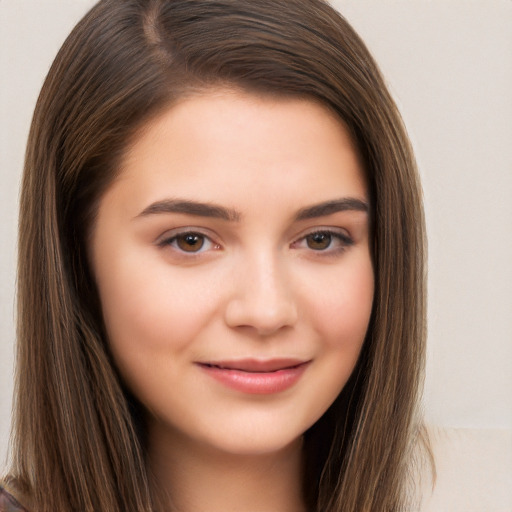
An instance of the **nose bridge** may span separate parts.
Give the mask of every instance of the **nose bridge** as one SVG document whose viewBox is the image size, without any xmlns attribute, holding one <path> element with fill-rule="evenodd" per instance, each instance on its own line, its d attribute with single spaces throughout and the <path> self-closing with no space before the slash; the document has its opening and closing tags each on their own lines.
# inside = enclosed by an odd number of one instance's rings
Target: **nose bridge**
<svg viewBox="0 0 512 512">
<path fill-rule="evenodd" d="M 226 319 L 228 324 L 233 327 L 249 327 L 261 334 L 268 335 L 284 327 L 293 325 L 297 319 L 297 310 L 293 288 L 286 265 L 278 253 L 270 249 L 266 250 L 259 249 L 245 254 L 242 258 L 241 271 L 236 273 L 234 290 L 226 310 Z"/>
</svg>

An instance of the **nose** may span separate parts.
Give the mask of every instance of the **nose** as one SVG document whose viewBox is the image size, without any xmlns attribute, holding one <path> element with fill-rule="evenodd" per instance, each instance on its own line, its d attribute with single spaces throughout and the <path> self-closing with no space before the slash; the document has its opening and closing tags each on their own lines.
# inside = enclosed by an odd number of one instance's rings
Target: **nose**
<svg viewBox="0 0 512 512">
<path fill-rule="evenodd" d="M 260 336 L 269 336 L 284 328 L 293 326 L 296 322 L 298 317 L 297 306 L 291 280 L 276 258 L 266 257 L 260 257 L 246 261 L 234 274 L 233 291 L 225 310 L 225 320 L 228 326 L 235 328 L 244 328 L 252 331 Z"/>
</svg>

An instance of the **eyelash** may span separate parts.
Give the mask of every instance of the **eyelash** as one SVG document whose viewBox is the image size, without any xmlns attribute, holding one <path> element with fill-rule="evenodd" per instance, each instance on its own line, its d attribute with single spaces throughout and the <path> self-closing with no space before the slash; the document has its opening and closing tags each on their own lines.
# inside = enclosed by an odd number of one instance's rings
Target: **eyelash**
<svg viewBox="0 0 512 512">
<path fill-rule="evenodd" d="M 354 243 L 353 239 L 348 235 L 344 233 L 330 229 L 319 229 L 308 233 L 300 238 L 291 245 L 295 245 L 303 242 L 307 243 L 308 238 L 320 235 L 329 237 L 329 243 L 327 247 L 320 249 L 316 249 L 310 246 L 306 247 L 319 255 L 331 255 L 345 250 Z M 331 247 L 335 242 L 339 243 L 335 248 Z"/>
<path fill-rule="evenodd" d="M 208 235 L 196 230 L 184 230 L 163 239 L 156 244 L 160 247 L 171 247 L 179 253 L 193 257 L 206 251 L 219 249 L 220 245 L 215 243 Z M 330 229 L 320 229 L 309 232 L 290 244 L 292 248 L 297 248 L 300 244 L 304 243 L 308 244 L 308 239 L 314 236 L 324 236 L 328 237 L 328 245 L 323 248 L 314 248 L 310 246 L 303 247 L 319 255 L 331 255 L 345 250 L 354 243 L 353 239 L 349 236 L 343 233 Z M 187 237 L 198 237 L 202 242 L 197 251 L 188 251 L 178 246 L 180 239 L 183 240 Z M 331 247 L 336 242 L 338 243 L 337 247 Z M 209 246 L 204 248 L 205 243 Z"/>
<path fill-rule="evenodd" d="M 219 249 L 220 245 L 213 242 L 210 236 L 196 230 L 184 230 L 176 233 L 169 237 L 166 237 L 157 243 L 159 247 L 166 247 L 170 246 L 177 251 L 181 253 L 192 257 L 208 250 L 215 249 Z M 187 237 L 199 237 L 202 241 L 198 251 L 187 251 L 179 247 L 178 244 L 180 239 L 184 239 Z M 208 244 L 208 248 L 203 249 L 204 244 Z"/>
</svg>

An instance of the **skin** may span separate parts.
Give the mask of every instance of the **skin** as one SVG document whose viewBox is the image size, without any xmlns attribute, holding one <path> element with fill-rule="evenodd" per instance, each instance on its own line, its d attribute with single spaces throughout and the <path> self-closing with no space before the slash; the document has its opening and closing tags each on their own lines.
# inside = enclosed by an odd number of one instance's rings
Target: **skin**
<svg viewBox="0 0 512 512">
<path fill-rule="evenodd" d="M 355 365 L 368 327 L 375 284 L 369 248 L 368 192 L 358 155 L 344 125 L 323 106 L 303 99 L 269 99 L 231 90 L 215 90 L 192 96 L 171 107 L 147 125 L 123 158 L 119 177 L 103 196 L 91 238 L 90 257 L 100 296 L 112 354 L 126 383 L 147 410 L 149 464 L 159 486 L 169 491 L 179 511 L 301 511 L 300 472 L 302 434 L 325 412 L 344 386 Z M 241 392 L 213 379 L 198 363 L 245 358 L 261 361 L 290 357 L 305 362 L 305 368 L 296 383 L 283 391 L 263 394 Z M 344 207 L 313 212 L 310 207 L 341 200 Z M 191 211 L 190 202 L 223 208 L 221 212 L 194 206 Z"/>
</svg>

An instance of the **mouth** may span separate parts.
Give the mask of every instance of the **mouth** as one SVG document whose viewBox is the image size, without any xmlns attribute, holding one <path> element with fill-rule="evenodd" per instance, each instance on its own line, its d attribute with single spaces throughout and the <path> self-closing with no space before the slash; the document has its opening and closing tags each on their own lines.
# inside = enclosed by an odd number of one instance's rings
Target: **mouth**
<svg viewBox="0 0 512 512">
<path fill-rule="evenodd" d="M 286 359 L 260 360 L 256 359 L 246 359 L 233 361 L 214 361 L 197 363 L 204 373 L 226 387 L 241 393 L 267 395 L 279 393 L 293 387 L 300 379 L 313 360 Z"/>
<path fill-rule="evenodd" d="M 204 366 L 210 368 L 216 368 L 222 370 L 230 370 L 251 373 L 274 373 L 282 370 L 295 369 L 310 362 L 309 360 L 287 359 L 260 360 L 256 359 L 243 359 L 245 360 L 229 361 L 221 361 L 198 363 L 200 366 Z"/>
</svg>

